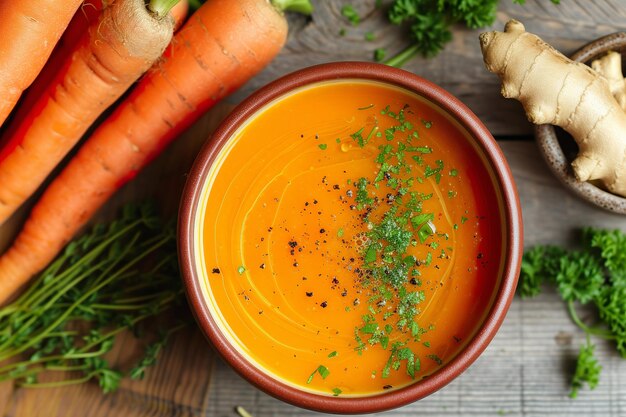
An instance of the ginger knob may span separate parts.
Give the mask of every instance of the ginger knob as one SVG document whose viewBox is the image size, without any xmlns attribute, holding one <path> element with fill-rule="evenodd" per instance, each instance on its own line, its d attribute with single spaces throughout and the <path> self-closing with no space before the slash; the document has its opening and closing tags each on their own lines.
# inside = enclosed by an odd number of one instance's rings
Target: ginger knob
<svg viewBox="0 0 626 417">
<path fill-rule="evenodd" d="M 511 20 L 505 25 L 504 32 L 489 32 L 480 34 L 480 43 L 486 67 L 502 79 L 502 96 L 519 100 L 523 106 L 529 120 L 536 124 L 548 123 L 561 127 L 573 137 L 579 148 L 579 154 L 572 164 L 573 171 L 579 181 L 598 180 L 606 190 L 626 197 L 626 114 L 613 96 L 607 79 L 586 65 L 570 60 L 533 34 L 526 32 L 523 24 L 515 20 Z"/>
</svg>

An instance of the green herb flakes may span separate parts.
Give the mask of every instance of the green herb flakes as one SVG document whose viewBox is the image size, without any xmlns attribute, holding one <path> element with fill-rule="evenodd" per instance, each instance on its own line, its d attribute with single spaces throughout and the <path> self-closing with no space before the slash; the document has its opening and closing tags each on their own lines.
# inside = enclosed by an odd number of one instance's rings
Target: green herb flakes
<svg viewBox="0 0 626 417">
<path fill-rule="evenodd" d="M 443 363 L 442 359 L 438 356 L 434 354 L 431 354 L 427 355 L 427 357 L 432 360 L 438 365 L 442 365 Z"/>
<path fill-rule="evenodd" d="M 319 149 L 324 150 L 328 149 L 327 148 L 327 144 L 320 144 L 318 145 Z"/>
<path fill-rule="evenodd" d="M 352 5 L 348 4 L 342 7 L 341 12 L 344 17 L 354 26 L 358 26 L 360 22 L 360 17 Z"/>
<path fill-rule="evenodd" d="M 376 62 L 380 62 L 384 60 L 387 52 L 385 48 L 377 48 L 376 50 L 375 48 L 373 55 L 374 59 Z"/>
<path fill-rule="evenodd" d="M 311 374 L 308 378 L 306 383 L 309 384 L 311 383 L 315 375 L 318 374 L 323 378 L 321 379 L 325 379 L 330 375 L 330 371 L 323 365 L 319 365 Z"/>
</svg>

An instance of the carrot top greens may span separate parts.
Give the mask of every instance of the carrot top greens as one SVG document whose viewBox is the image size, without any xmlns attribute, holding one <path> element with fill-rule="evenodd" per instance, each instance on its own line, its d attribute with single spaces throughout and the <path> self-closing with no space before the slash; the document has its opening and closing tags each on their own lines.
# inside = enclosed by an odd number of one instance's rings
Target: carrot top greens
<svg viewBox="0 0 626 417">
<path fill-rule="evenodd" d="M 68 245 L 63 254 L 58 257 L 18 299 L 0 310 L 0 362 L 22 355 L 23 359 L 13 361 L 0 367 L 0 381 L 13 380 L 21 386 L 36 387 L 62 386 L 97 380 L 104 392 L 114 391 L 125 374 L 134 379 L 142 378 L 146 369 L 153 364 L 167 339 L 187 324 L 179 321 L 161 329 L 143 328 L 143 324 L 178 305 L 183 305 L 184 298 L 178 275 L 175 232 L 172 226 L 164 226 L 149 206 L 126 206 L 121 217 L 107 225 L 97 225 L 88 233 Z M 142 340 L 153 342 L 146 344 L 143 357 L 126 373 L 109 365 L 103 356 L 114 347 L 116 335 L 128 329 L 137 334 L 142 329 Z M 51 382 L 38 382 L 38 375 L 44 371 L 55 372 L 71 371 L 80 373 L 78 377 Z"/>
</svg>

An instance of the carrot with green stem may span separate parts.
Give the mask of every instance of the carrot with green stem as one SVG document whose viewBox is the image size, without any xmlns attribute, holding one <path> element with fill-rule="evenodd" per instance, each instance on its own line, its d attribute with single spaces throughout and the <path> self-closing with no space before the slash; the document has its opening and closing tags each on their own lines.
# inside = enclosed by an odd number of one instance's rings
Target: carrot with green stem
<svg viewBox="0 0 626 417">
<path fill-rule="evenodd" d="M 35 206 L 13 245 L 0 259 L 0 301 L 5 300 L 32 276 L 46 266 L 69 240 L 119 187 L 129 180 L 179 134 L 218 101 L 239 87 L 268 64 L 278 53 L 286 41 L 287 23 L 280 9 L 266 0 L 209 0 L 196 12 L 178 32 L 164 56 L 142 79 L 129 96 L 94 132 L 60 174 L 50 185 Z M 302 8 L 302 0 L 295 2 Z M 290 5 L 282 2 L 284 8 Z"/>
<path fill-rule="evenodd" d="M 24 93 L 10 118 L 3 127 L 4 131 L 2 137 L 7 140 L 13 136 L 21 125 L 25 123 L 34 106 L 58 74 L 91 24 L 98 20 L 104 6 L 103 0 L 86 0 L 77 11 L 53 51 L 44 67 L 33 83 Z M 169 12 L 175 22 L 175 29 L 181 26 L 187 16 L 189 5 L 187 0 L 180 0 Z M 110 5 L 112 1 L 105 1 L 105 3 Z M 0 148 L 4 145 L 0 139 Z"/>
<path fill-rule="evenodd" d="M 26 119 L 12 136 L 6 140 L 0 152 L 0 224 L 4 222 L 39 186 L 103 111 L 117 99 L 159 58 L 171 39 L 173 30 L 173 21 L 168 13 L 177 0 L 151 0 L 147 7 L 143 0 L 117 0 L 104 9 L 99 19 L 90 26 L 66 64 L 34 106 Z"/>
<path fill-rule="evenodd" d="M 6 0 L 0 2 L 0 38 L 3 42 L 0 46 L 0 125 L 2 125 L 14 107 L 23 91 L 32 83 L 42 69 L 54 47 L 83 0 L 24 0 L 14 1 Z"/>
</svg>

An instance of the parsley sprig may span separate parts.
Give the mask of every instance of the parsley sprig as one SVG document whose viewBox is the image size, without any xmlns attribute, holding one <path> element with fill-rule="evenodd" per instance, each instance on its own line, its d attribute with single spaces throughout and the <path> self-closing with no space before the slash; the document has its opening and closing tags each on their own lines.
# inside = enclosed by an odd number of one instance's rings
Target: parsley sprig
<svg viewBox="0 0 626 417">
<path fill-rule="evenodd" d="M 394 0 L 388 12 L 388 18 L 391 23 L 397 25 L 408 25 L 412 44 L 397 55 L 384 62 L 391 66 L 400 67 L 418 54 L 428 58 L 437 55 L 452 38 L 452 33 L 450 29 L 454 24 L 462 24 L 472 29 L 485 27 L 494 23 L 499 0 Z M 512 0 L 516 3 L 523 4 L 526 0 Z M 557 5 L 561 0 L 550 0 Z"/>
<path fill-rule="evenodd" d="M 597 386 L 601 369 L 594 354 L 594 346 L 591 341 L 590 336 L 614 341 L 621 356 L 626 358 L 626 284 L 626 234 L 618 230 L 608 230 L 587 228 L 582 231 L 582 248 L 578 250 L 569 250 L 554 246 L 536 246 L 525 253 L 523 261 L 518 292 L 522 297 L 530 297 L 539 294 L 544 283 L 555 284 L 562 299 L 566 302 L 571 318 L 586 334 L 588 340 L 581 348 L 578 358 L 576 371 L 572 383 L 571 397 L 576 397 L 580 388 L 586 384 L 592 389 Z M 590 305 L 596 310 L 601 321 L 598 325 L 591 326 L 583 322 L 577 313 L 577 305 Z"/>
<path fill-rule="evenodd" d="M 36 280 L 27 291 L 9 305 L 0 310 L 0 363 L 0 381 L 13 380 L 19 385 L 30 387 L 46 387 L 70 385 L 97 380 L 104 393 L 116 390 L 124 374 L 121 370 L 112 368 L 104 357 L 114 346 L 116 336 L 126 330 L 130 330 L 144 340 L 154 339 L 141 324 L 148 322 L 160 322 L 162 313 L 182 303 L 184 297 L 178 276 L 175 233 L 172 225 L 164 226 L 150 205 L 125 207 L 121 217 L 107 225 L 97 225 L 88 233 L 68 245 L 65 250 Z M 127 374 L 138 380 L 143 377 L 145 369 L 153 364 L 167 339 L 187 323 L 168 324 L 167 329 L 161 329 L 157 340 L 146 347 L 145 355 Z M 38 376 L 44 372 L 69 372 L 65 378 L 51 382 L 38 382 Z"/>
</svg>

